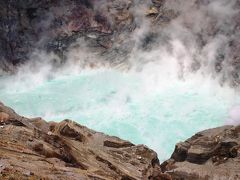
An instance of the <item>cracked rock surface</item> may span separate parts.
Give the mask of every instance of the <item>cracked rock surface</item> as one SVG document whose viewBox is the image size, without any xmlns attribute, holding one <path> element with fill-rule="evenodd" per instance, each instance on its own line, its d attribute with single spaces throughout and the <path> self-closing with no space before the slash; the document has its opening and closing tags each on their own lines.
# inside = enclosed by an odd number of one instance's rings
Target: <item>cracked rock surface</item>
<svg viewBox="0 0 240 180">
<path fill-rule="evenodd" d="M 173 179 L 184 179 L 188 180 L 197 179 L 201 180 L 206 179 L 210 179 L 235 180 L 240 179 L 240 126 L 224 126 L 217 128 L 211 129 L 200 132 L 184 142 L 178 143 L 175 148 L 174 152 L 169 160 L 165 161 L 161 166 L 163 171 L 164 171 L 171 175 Z"/>
<path fill-rule="evenodd" d="M 170 179 L 179 180 L 209 180 L 213 179 L 232 180 L 236 180 L 240 178 L 240 126 L 225 126 L 207 130 L 198 133 L 185 141 L 177 144 L 171 158 L 160 165 L 157 155 L 154 151 L 143 145 L 135 145 L 130 142 L 98 132 L 89 129 L 70 120 L 65 120 L 59 123 L 55 122 L 48 122 L 40 118 L 29 119 L 18 115 L 11 108 L 7 107 L 0 103 L 0 179 L 64 179 L 68 178 L 75 179 L 110 179 L 133 180 L 172 180 Z"/>
<path fill-rule="evenodd" d="M 135 145 L 127 141 L 122 140 L 116 137 L 108 136 L 102 133 L 96 132 L 78 124 L 70 120 L 65 120 L 59 123 L 51 122 L 47 122 L 40 118 L 28 119 L 20 116 L 11 109 L 0 103 L 0 179 L 39 179 L 43 178 L 48 179 L 112 179 L 132 180 L 137 179 L 161 179 L 161 177 L 170 177 L 161 173 L 159 161 L 155 152 L 144 145 Z"/>
</svg>

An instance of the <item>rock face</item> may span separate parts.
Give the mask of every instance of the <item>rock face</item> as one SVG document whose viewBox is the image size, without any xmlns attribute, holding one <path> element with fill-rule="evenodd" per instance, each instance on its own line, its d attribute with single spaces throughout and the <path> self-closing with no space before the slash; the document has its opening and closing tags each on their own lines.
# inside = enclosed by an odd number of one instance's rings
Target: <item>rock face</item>
<svg viewBox="0 0 240 180">
<path fill-rule="evenodd" d="M 217 74 L 222 82 L 229 81 L 231 85 L 236 86 L 240 83 L 240 59 L 239 55 L 240 45 L 240 35 L 239 31 L 240 25 L 240 0 L 236 0 L 228 1 L 224 0 L 220 2 L 213 0 L 193 0 L 187 1 L 177 0 L 173 1 L 159 0 L 74 0 L 28 0 L 22 1 L 16 0 L 0 1 L 0 76 L 4 72 L 15 72 L 17 66 L 28 61 L 38 62 L 41 58 L 35 56 L 42 52 L 53 53 L 57 56 L 44 58 L 43 62 L 50 59 L 55 66 L 54 67 L 62 65 L 67 61 L 69 50 L 76 48 L 77 50 L 86 48 L 88 54 L 96 55 L 97 63 L 111 65 L 115 67 L 122 66 L 131 66 L 132 61 L 131 59 L 141 52 L 149 53 L 153 47 L 158 50 L 165 46 L 168 49 L 172 49 L 172 41 L 179 40 L 191 52 L 197 52 L 192 55 L 191 70 L 196 71 L 207 64 L 204 59 L 211 61 L 209 67 L 213 70 L 212 74 Z M 83 66 L 96 67 L 96 62 L 91 62 L 93 58 L 85 57 L 83 61 Z M 146 59 L 136 58 L 136 61 L 150 61 Z M 205 52 L 212 46 L 211 52 Z M 195 46 L 197 49 L 190 49 Z M 149 60 L 152 61 L 157 58 Z"/>
<path fill-rule="evenodd" d="M 44 0 L 40 1 L 34 0 L 21 1 L 15 0 L 9 1 L 0 1 L 0 54 L 1 54 L 0 65 L 1 69 L 7 71 L 11 71 L 12 67 L 27 61 L 28 60 L 37 58 L 31 58 L 31 53 L 35 50 L 43 50 L 49 52 L 53 52 L 60 57 L 61 61 L 65 61 L 65 54 L 70 46 L 74 44 L 78 40 L 82 41 L 78 45 L 84 45 L 91 49 L 91 52 L 97 52 L 99 55 L 106 54 L 105 56 L 110 58 L 114 55 L 120 58 L 124 53 L 127 54 L 131 49 L 126 48 L 122 49 L 119 45 L 127 36 L 130 33 L 135 29 L 136 25 L 134 21 L 133 16 L 129 9 L 135 3 L 131 0 L 121 0 L 107 1 L 103 0 L 99 1 L 93 0 Z M 120 37 L 120 34 L 125 37 Z"/>
<path fill-rule="evenodd" d="M 176 144 L 175 150 L 170 159 L 161 164 L 161 169 L 171 175 L 173 179 L 199 180 L 212 179 L 233 180 L 240 179 L 240 126 L 225 126 L 217 128 L 206 130 L 198 133 L 189 139 L 184 142 Z"/>
<path fill-rule="evenodd" d="M 99 179 L 120 179 L 124 180 L 145 179 L 169 179 L 169 176 L 161 173 L 159 161 L 155 152 L 144 145 L 135 145 L 127 141 L 122 140 L 116 137 L 108 136 L 98 132 L 93 131 L 70 120 L 65 120 L 59 123 L 47 122 L 40 118 L 30 119 L 25 118 L 18 115 L 12 110 L 0 103 L 0 179 L 39 179 L 43 178 L 48 179 Z"/>
<path fill-rule="evenodd" d="M 108 136 L 102 133 L 96 132 L 78 124 L 70 120 L 65 120 L 59 123 L 53 122 L 47 122 L 40 118 L 28 119 L 17 114 L 11 109 L 0 103 L 0 179 L 39 179 L 43 178 L 48 179 L 95 179 L 148 180 L 146 179 L 155 180 L 207 180 L 209 179 L 236 180 L 240 178 L 240 126 L 225 126 L 200 132 L 184 142 L 178 143 L 170 159 L 164 162 L 160 165 L 157 155 L 154 151 L 143 145 L 135 145 L 130 142 L 122 140 L 116 137 Z"/>
</svg>

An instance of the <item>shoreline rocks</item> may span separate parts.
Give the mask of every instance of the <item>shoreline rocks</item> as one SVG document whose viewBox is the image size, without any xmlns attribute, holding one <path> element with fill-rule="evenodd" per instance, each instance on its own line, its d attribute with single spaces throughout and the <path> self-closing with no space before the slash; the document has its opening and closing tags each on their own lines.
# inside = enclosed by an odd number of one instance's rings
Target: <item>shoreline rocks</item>
<svg viewBox="0 0 240 180">
<path fill-rule="evenodd" d="M 40 118 L 28 119 L 20 116 L 11 109 L 0 103 L 0 112 L 5 118 L 8 113 L 8 119 L 1 121 L 0 136 L 0 179 L 39 179 L 43 178 L 48 179 L 107 179 L 105 180 L 114 179 L 128 180 L 143 179 L 161 179 L 161 177 L 167 177 L 170 179 L 169 175 L 161 173 L 160 164 L 156 152 L 143 145 L 135 145 L 127 141 L 101 133 L 93 131 L 70 120 L 65 120 L 59 123 L 45 121 Z"/>
<path fill-rule="evenodd" d="M 207 130 L 198 133 L 193 136 L 184 142 L 178 143 L 170 159 L 162 163 L 161 166 L 163 172 L 166 172 L 171 175 L 173 179 L 180 179 L 189 180 L 194 179 L 198 180 L 207 179 L 223 179 L 221 180 L 240 179 L 240 125 L 236 126 L 225 126 Z"/>
<path fill-rule="evenodd" d="M 207 130 L 198 133 L 185 141 L 177 144 L 171 158 L 160 165 L 156 152 L 143 145 L 135 145 L 128 141 L 123 140 L 117 137 L 109 136 L 102 133 L 91 130 L 70 120 L 65 120 L 59 123 L 53 122 L 48 122 L 40 118 L 29 119 L 18 115 L 11 108 L 7 107 L 0 103 L 0 179 L 39 179 L 43 178 L 48 179 L 64 179 L 68 178 L 75 179 L 110 179 L 133 180 L 177 180 L 181 179 L 186 180 L 234 179 L 240 179 L 240 126 L 225 126 Z"/>
</svg>

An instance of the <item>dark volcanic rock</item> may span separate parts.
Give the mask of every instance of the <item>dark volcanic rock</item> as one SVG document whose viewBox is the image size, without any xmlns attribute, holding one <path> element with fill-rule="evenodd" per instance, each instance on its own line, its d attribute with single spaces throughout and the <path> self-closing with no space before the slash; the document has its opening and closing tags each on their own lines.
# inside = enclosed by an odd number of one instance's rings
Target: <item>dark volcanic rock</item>
<svg viewBox="0 0 240 180">
<path fill-rule="evenodd" d="M 18 115 L 12 110 L 0 103 L 0 179 L 77 179 L 75 180 L 84 179 L 114 179 L 130 180 L 139 179 L 170 179 L 169 175 L 161 173 L 159 161 L 155 152 L 143 145 L 134 145 L 127 141 L 122 140 L 116 137 L 107 136 L 102 133 L 96 132 L 69 120 L 65 120 L 59 123 L 47 122 L 40 118 L 30 119 L 25 118 Z"/>
<path fill-rule="evenodd" d="M 128 9 L 131 3 L 132 2 L 127 0 L 121 1 L 116 0 L 112 2 L 104 1 L 98 2 L 94 0 L 61 0 L 57 1 L 53 0 L 41 0 L 43 1 L 32 0 L 22 1 L 13 0 L 9 1 L 0 1 L 0 53 L 1 57 L 0 62 L 0 67 L 5 71 L 11 70 L 12 65 L 16 65 L 25 62 L 31 58 L 31 53 L 35 50 L 42 50 L 56 53 L 64 61 L 64 53 L 67 52 L 68 47 L 74 43 L 77 39 L 81 38 L 85 40 L 89 47 L 94 47 L 99 54 L 103 53 L 112 48 L 113 44 L 113 41 L 117 41 L 118 35 L 122 31 L 131 31 L 133 23 L 133 18 Z"/>
<path fill-rule="evenodd" d="M 174 152 L 169 160 L 165 162 L 161 165 L 163 171 L 168 173 L 175 179 L 182 179 L 186 180 L 199 179 L 221 179 L 225 180 L 232 179 L 240 179 L 240 126 L 224 126 L 218 128 L 206 130 L 198 133 L 189 139 L 184 142 L 177 144 Z"/>
<path fill-rule="evenodd" d="M 56 67 L 63 65 L 67 61 L 69 51 L 75 48 L 79 50 L 86 48 L 88 54 L 96 55 L 97 62 L 92 62 L 94 58 L 86 58 L 81 60 L 84 68 L 85 66 L 96 67 L 96 63 L 127 69 L 132 66 L 132 58 L 143 51 L 151 52 L 152 48 L 158 49 L 165 46 L 171 48 L 171 40 L 180 40 L 187 49 L 194 47 L 195 54 L 191 55 L 191 71 L 196 71 L 207 65 L 214 72 L 210 72 L 210 76 L 219 76 L 220 83 L 228 82 L 232 86 L 238 86 L 240 83 L 240 59 L 239 55 L 240 45 L 240 0 L 232 1 L 198 0 L 187 1 L 177 0 L 173 1 L 159 0 L 114 0 L 110 1 L 106 0 L 43 0 L 39 1 L 35 0 L 27 0 L 23 1 L 15 0 L 4 0 L 0 2 L 0 76 L 4 72 L 15 72 L 17 66 L 28 61 L 40 61 L 41 57 L 36 57 L 37 52 L 55 53 L 56 57 L 43 58 L 43 61 L 50 61 Z M 206 51 L 214 45 L 211 52 Z M 222 14 L 217 11 L 222 8 Z M 176 23 L 178 26 L 171 26 Z M 150 61 L 155 61 L 155 59 L 150 59 Z M 80 61 L 79 58 L 75 61 Z"/>
</svg>

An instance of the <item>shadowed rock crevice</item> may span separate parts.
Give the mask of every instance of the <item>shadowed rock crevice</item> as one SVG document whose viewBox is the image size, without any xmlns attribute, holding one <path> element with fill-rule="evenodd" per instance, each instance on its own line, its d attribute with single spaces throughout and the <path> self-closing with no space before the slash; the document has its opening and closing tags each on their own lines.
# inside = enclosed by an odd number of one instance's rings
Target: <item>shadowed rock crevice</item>
<svg viewBox="0 0 240 180">
<path fill-rule="evenodd" d="M 124 142 L 111 141 L 107 140 L 105 141 L 104 142 L 104 146 L 108 147 L 117 148 L 121 148 L 134 146 L 135 145 L 129 142 L 123 141 Z"/>
<path fill-rule="evenodd" d="M 85 137 L 80 133 L 74 130 L 73 128 L 69 127 L 69 125 L 65 125 L 60 131 L 60 134 L 64 136 L 72 138 L 81 142 L 84 142 Z"/>
</svg>

